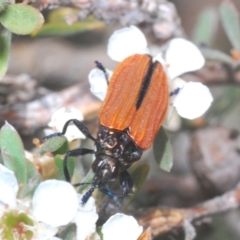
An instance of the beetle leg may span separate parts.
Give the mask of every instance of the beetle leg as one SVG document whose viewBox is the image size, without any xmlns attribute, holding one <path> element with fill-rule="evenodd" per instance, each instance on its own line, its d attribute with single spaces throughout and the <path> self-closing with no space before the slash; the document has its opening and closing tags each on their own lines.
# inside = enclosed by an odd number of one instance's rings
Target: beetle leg
<svg viewBox="0 0 240 240">
<path fill-rule="evenodd" d="M 67 152 L 64 158 L 63 162 L 63 166 L 64 174 L 66 181 L 71 182 L 70 176 L 67 166 L 67 161 L 69 156 L 78 156 L 88 154 L 93 154 L 94 152 L 95 151 L 91 149 L 79 148 L 77 149 L 75 149 Z"/>
<path fill-rule="evenodd" d="M 95 189 L 95 187 L 93 187 L 89 189 L 83 196 L 81 200 L 82 201 L 81 204 L 84 204 L 88 201 L 92 194 Z"/>
<path fill-rule="evenodd" d="M 115 202 L 117 206 L 118 204 L 119 208 L 121 205 L 119 199 L 119 197 L 122 197 L 122 195 L 119 195 L 111 191 L 111 190 L 107 188 L 98 189 L 101 191 L 101 192 L 107 195 L 113 199 Z"/>
<path fill-rule="evenodd" d="M 119 176 L 119 180 L 122 191 L 123 196 L 124 195 L 127 195 L 132 192 L 133 186 L 133 182 L 131 177 L 129 173 L 125 170 L 121 172 Z"/>
<path fill-rule="evenodd" d="M 117 194 L 113 192 L 109 189 L 108 185 L 106 185 L 106 188 L 104 188 L 100 189 L 100 191 L 112 198 L 119 207 L 120 205 L 120 199 L 122 199 L 128 195 L 128 194 L 132 192 L 133 184 L 132 178 L 131 177 L 129 173 L 125 170 L 121 172 L 119 176 L 119 180 L 122 191 L 122 194 Z"/>
<path fill-rule="evenodd" d="M 71 119 L 67 121 L 64 126 L 62 132 L 60 132 L 54 133 L 44 137 L 43 139 L 49 139 L 56 136 L 61 136 L 65 134 L 67 130 L 68 125 L 69 125 L 72 121 L 74 125 L 88 138 L 95 142 L 96 142 L 96 140 L 90 133 L 88 129 L 83 123 L 76 119 Z"/>
</svg>

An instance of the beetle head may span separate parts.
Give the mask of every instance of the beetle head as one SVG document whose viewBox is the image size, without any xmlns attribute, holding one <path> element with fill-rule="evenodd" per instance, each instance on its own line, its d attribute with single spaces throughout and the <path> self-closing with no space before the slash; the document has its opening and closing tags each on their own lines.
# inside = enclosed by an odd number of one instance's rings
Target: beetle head
<svg viewBox="0 0 240 240">
<path fill-rule="evenodd" d="M 98 187 L 105 187 L 106 183 L 109 181 L 115 180 L 118 177 L 119 173 L 119 167 L 117 159 L 107 155 L 98 155 L 92 165 L 92 169 L 95 174 L 95 185 Z"/>
</svg>

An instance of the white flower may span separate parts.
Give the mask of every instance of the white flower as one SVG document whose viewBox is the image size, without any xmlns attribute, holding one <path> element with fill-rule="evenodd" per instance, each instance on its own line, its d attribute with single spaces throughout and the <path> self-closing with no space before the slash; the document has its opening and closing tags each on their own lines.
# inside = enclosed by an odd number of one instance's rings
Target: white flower
<svg viewBox="0 0 240 240">
<path fill-rule="evenodd" d="M 83 205 L 80 204 L 83 195 L 80 195 L 79 193 L 78 198 L 79 202 L 78 209 L 77 213 L 74 218 L 73 221 L 77 226 L 77 236 L 76 240 L 84 240 L 95 232 L 96 228 L 96 222 L 98 218 L 98 214 L 96 212 L 95 199 L 92 197 L 90 197 L 88 201 Z"/>
<path fill-rule="evenodd" d="M 33 211 L 34 215 L 39 222 L 43 222 L 53 227 L 57 227 L 68 224 L 74 217 L 77 212 L 78 206 L 78 200 L 76 192 L 72 185 L 64 181 L 54 180 L 48 180 L 39 184 L 39 185 L 35 191 L 32 202 L 33 202 Z"/>
<path fill-rule="evenodd" d="M 157 55 L 154 59 L 166 65 L 167 65 L 167 72 L 170 79 L 174 79 L 184 73 L 197 70 L 203 67 L 205 61 L 201 53 L 197 47 L 191 42 L 185 39 L 181 38 L 177 38 L 170 40 L 165 47 L 163 46 L 166 50 L 159 53 Z"/>
<path fill-rule="evenodd" d="M 71 119 L 76 119 L 80 121 L 84 120 L 83 119 L 83 115 L 78 109 L 74 108 L 70 107 L 72 108 L 61 108 L 54 113 L 51 118 L 51 120 L 48 125 L 49 127 L 53 128 L 53 130 L 58 132 L 62 132 L 64 126 L 67 121 Z M 75 125 L 71 123 L 68 127 L 65 135 L 69 142 L 70 142 L 75 139 L 83 139 L 87 138 L 83 134 Z"/>
<path fill-rule="evenodd" d="M 24 234 L 27 240 L 37 236 L 39 240 L 46 240 L 55 235 L 58 230 L 54 227 L 48 226 L 40 223 L 36 221 L 31 208 L 29 201 L 26 200 L 24 201 L 17 199 L 18 185 L 17 180 L 13 172 L 8 169 L 0 164 L 0 184 L 1 188 L 0 195 L 0 239 L 19 239 L 19 235 L 24 236 Z M 14 226 L 11 219 L 14 217 Z"/>
<path fill-rule="evenodd" d="M 162 47 L 163 50 L 154 58 L 162 63 L 169 78 L 170 94 L 171 97 L 170 104 L 175 107 L 179 115 L 185 118 L 192 119 L 201 116 L 209 107 L 213 99 L 211 94 L 208 88 L 202 84 L 194 82 L 184 82 L 183 80 L 176 77 L 184 73 L 197 70 L 203 66 L 205 61 L 200 51 L 193 43 L 181 38 L 176 38 L 169 41 L 166 45 Z M 114 32 L 114 34 L 110 37 L 108 45 L 108 55 L 114 60 L 121 61 L 131 55 L 138 53 L 148 53 L 146 39 L 140 30 L 134 26 L 130 26 Z M 104 74 L 96 74 L 97 69 L 93 69 L 89 76 L 92 92 L 103 101 L 106 94 L 106 90 L 107 86 Z M 98 88 L 98 94 L 93 90 Z M 168 118 L 172 111 L 170 107 Z M 183 99 L 188 99 L 187 104 Z"/>
<path fill-rule="evenodd" d="M 126 215 L 121 213 L 117 213 L 109 218 L 102 228 L 103 238 L 105 240 L 133 240 L 137 240 L 137 239 L 141 234 L 143 230 L 142 226 L 139 226 L 136 220 L 131 216 Z"/>
<path fill-rule="evenodd" d="M 183 117 L 190 119 L 193 119 L 198 117 L 204 113 L 210 106 L 213 99 L 211 94 L 209 90 L 206 86 L 199 82 L 189 82 L 182 88 L 180 93 L 176 96 L 176 100 L 173 102 L 173 106 L 177 109 L 178 114 Z M 191 99 L 191 101 L 188 100 Z M 191 109 L 191 111 L 188 110 Z"/>
<path fill-rule="evenodd" d="M 16 198 L 18 190 L 18 185 L 17 180 L 13 172 L 5 167 L 1 164 L 0 165 L 0 190 L 1 188 L 0 195 L 0 207 L 4 207 L 5 204 L 9 205 L 7 206 L 13 208 L 16 206 Z"/>
<path fill-rule="evenodd" d="M 109 40 L 107 50 L 109 57 L 116 61 L 120 62 L 124 60 L 127 57 L 132 55 L 136 53 L 143 54 L 149 53 L 149 51 L 147 48 L 147 42 L 145 37 L 141 31 L 136 27 L 135 26 L 131 26 L 126 28 L 125 28 L 115 31 Z"/>
<path fill-rule="evenodd" d="M 48 180 L 40 184 L 35 191 L 32 201 L 28 199 L 17 199 L 17 193 L 18 189 L 17 180 L 13 172 L 9 170 L 0 164 L 0 184 L 1 188 L 0 195 L 0 239 L 19 239 L 19 235 L 23 236 L 24 233 L 26 240 L 30 239 L 47 240 L 54 236 L 58 231 L 58 227 L 68 224 L 72 220 L 73 220 L 78 211 L 78 197 L 76 192 L 72 185 L 66 182 L 54 180 Z M 13 217 L 15 223 L 13 226 L 12 222 Z"/>
<path fill-rule="evenodd" d="M 91 92 L 101 100 L 103 101 L 106 95 L 107 91 L 107 80 L 106 82 L 105 74 L 100 69 L 96 68 L 89 73 L 89 74 L 90 90 Z M 113 72 L 107 69 L 106 70 L 109 80 L 111 77 L 112 73 Z"/>
</svg>

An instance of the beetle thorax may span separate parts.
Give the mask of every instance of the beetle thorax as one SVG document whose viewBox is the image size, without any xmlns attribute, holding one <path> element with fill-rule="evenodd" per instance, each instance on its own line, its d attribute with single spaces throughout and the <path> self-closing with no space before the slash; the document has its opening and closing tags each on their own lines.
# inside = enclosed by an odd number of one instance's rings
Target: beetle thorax
<svg viewBox="0 0 240 240">
<path fill-rule="evenodd" d="M 127 129 L 123 131 L 107 128 L 109 127 L 100 126 L 97 137 L 97 143 L 98 141 L 96 157 L 100 155 L 106 155 L 116 159 L 118 166 L 125 169 L 129 167 L 133 163 L 141 158 L 142 152 L 142 151 L 136 144 L 133 139 L 129 136 L 128 131 Z"/>
</svg>

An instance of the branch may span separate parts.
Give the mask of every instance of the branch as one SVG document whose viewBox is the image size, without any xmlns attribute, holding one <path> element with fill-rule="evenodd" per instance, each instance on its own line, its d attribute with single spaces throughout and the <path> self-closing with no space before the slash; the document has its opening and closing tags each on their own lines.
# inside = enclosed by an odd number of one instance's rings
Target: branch
<svg viewBox="0 0 240 240">
<path fill-rule="evenodd" d="M 232 209 L 236 209 L 240 204 L 240 182 L 235 189 L 231 190 L 220 196 L 204 202 L 200 204 L 195 207 L 186 209 L 167 208 L 161 207 L 156 207 L 149 209 L 140 211 L 137 217 L 139 224 L 145 227 L 152 227 L 152 233 L 154 237 L 171 231 L 176 228 L 183 227 L 185 231 L 185 235 L 188 230 L 189 230 L 189 226 L 192 227 L 191 223 L 195 221 L 211 215 L 227 211 Z"/>
<path fill-rule="evenodd" d="M 8 101 L 9 104 L 2 105 L 1 108 L 0 122 L 2 125 L 4 121 L 7 120 L 12 124 L 22 133 L 27 135 L 31 134 L 38 129 L 46 127 L 53 113 L 57 110 L 62 107 L 74 107 L 78 109 L 82 112 L 84 116 L 89 116 L 93 115 L 96 116 L 99 108 L 100 108 L 101 102 L 99 101 L 90 94 L 89 87 L 88 83 L 84 82 L 80 82 L 82 83 L 74 85 L 73 86 L 56 93 L 48 93 L 51 92 L 47 90 L 48 94 L 37 99 L 29 102 L 21 101 L 19 98 L 15 98 L 14 97 L 15 101 Z M 29 89 L 22 89 L 22 95 L 26 96 Z M 11 99 L 18 94 L 12 92 Z M 35 93 L 39 91 L 31 89 L 31 96 L 33 91 Z M 19 99 L 18 101 L 15 100 Z"/>
<path fill-rule="evenodd" d="M 124 26 L 135 25 L 141 24 L 147 31 L 152 33 L 156 38 L 165 40 L 171 37 L 179 37 L 184 35 L 180 19 L 177 13 L 175 5 L 165 0 L 132 1 L 120 0 L 116 1 L 108 0 L 99 0 L 95 1 L 85 0 L 57 0 L 53 1 L 49 0 L 44 1 L 42 0 L 24 0 L 24 3 L 27 3 L 41 10 L 45 8 L 53 8 L 67 6 L 71 6 L 80 10 L 76 15 L 67 17 L 67 22 L 71 24 L 79 20 L 84 20 L 90 15 L 94 15 L 95 18 L 103 21 L 107 24 L 114 24 L 119 23 Z"/>
</svg>

